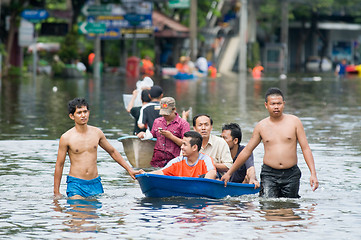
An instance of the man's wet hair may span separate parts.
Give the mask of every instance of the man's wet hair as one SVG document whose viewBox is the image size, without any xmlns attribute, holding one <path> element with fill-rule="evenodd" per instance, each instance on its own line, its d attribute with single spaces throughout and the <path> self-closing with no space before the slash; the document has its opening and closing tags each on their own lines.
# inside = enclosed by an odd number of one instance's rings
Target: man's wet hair
<svg viewBox="0 0 361 240">
<path fill-rule="evenodd" d="M 278 95 L 282 97 L 282 98 L 284 102 L 284 96 L 282 92 L 279 88 L 271 87 L 273 88 L 269 88 L 266 92 L 265 97 L 265 102 L 268 102 L 268 96 L 273 95 Z"/>
<path fill-rule="evenodd" d="M 84 106 L 86 106 L 89 111 L 89 105 L 87 101 L 85 100 L 87 99 L 81 98 L 74 98 L 74 99 L 68 102 L 68 110 L 69 114 L 74 114 L 76 110 L 76 108 L 80 108 Z"/>
<path fill-rule="evenodd" d="M 197 145 L 198 149 L 198 151 L 200 151 L 202 144 L 203 139 L 200 133 L 199 133 L 195 131 L 189 131 L 185 133 L 184 132 L 184 137 L 189 137 L 191 138 L 190 143 L 191 146 Z"/>
<path fill-rule="evenodd" d="M 236 123 L 231 123 L 223 125 L 222 130 L 222 131 L 226 130 L 230 130 L 231 132 L 232 139 L 233 139 L 237 138 L 238 139 L 238 143 L 240 143 L 242 139 L 242 134 L 241 127 Z"/>
<path fill-rule="evenodd" d="M 194 115 L 193 122 L 193 126 L 196 126 L 196 121 L 198 117 L 205 116 L 209 118 L 210 120 L 211 125 L 213 125 L 213 121 L 211 117 L 209 115 L 205 114 L 199 114 L 195 116 Z"/>
</svg>

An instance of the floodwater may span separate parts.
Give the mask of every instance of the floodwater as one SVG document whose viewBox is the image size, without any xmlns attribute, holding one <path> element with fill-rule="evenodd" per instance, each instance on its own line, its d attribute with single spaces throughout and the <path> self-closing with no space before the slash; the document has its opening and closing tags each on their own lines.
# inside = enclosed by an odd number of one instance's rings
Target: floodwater
<svg viewBox="0 0 361 240">
<path fill-rule="evenodd" d="M 197 198 L 150 199 L 143 195 L 137 182 L 132 180 L 101 148 L 98 152 L 98 165 L 105 192 L 102 196 L 92 199 L 76 201 L 67 200 L 65 196 L 58 200 L 53 200 L 53 175 L 57 152 L 58 141 L 61 134 L 74 125 L 68 117 L 66 105 L 70 99 L 80 96 L 88 98 L 91 108 L 90 124 L 100 127 L 114 146 L 125 156 L 121 144 L 116 139 L 122 135 L 131 133 L 133 121 L 124 109 L 122 93 L 132 93 L 135 83 L 120 76 L 107 76 L 100 81 L 89 79 L 78 79 L 68 80 L 39 77 L 35 80 L 26 77 L 8 82 L 2 82 L 0 101 L 0 239 L 306 239 L 361 239 L 361 144 L 361 78 L 354 76 L 344 79 L 337 79 L 333 76 L 325 74 L 318 78 L 308 75 L 291 75 L 285 80 L 269 77 L 262 80 L 248 79 L 242 82 L 236 75 L 223 75 L 216 79 L 203 79 L 196 81 L 154 80 L 164 88 L 165 96 L 176 97 L 178 111 L 192 107 L 193 115 L 206 112 L 214 118 L 213 134 L 219 134 L 223 123 L 238 122 L 243 130 L 243 145 L 249 140 L 254 126 L 261 119 L 267 116 L 263 95 L 267 88 L 273 86 L 279 87 L 284 91 L 286 99 L 285 112 L 299 116 L 303 123 L 315 159 L 320 187 L 313 193 L 308 182 L 310 174 L 299 148 L 299 166 L 303 174 L 301 180 L 300 199 L 263 199 L 254 194 L 217 200 Z M 254 152 L 258 179 L 262 162 L 263 146 L 259 145 Z M 69 160 L 66 161 L 60 192 L 65 195 L 65 177 L 69 170 Z"/>
</svg>

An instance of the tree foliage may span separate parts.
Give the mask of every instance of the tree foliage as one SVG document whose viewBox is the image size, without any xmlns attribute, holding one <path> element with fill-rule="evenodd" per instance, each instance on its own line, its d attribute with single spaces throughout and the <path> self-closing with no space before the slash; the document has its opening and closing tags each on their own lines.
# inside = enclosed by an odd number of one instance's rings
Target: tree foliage
<svg viewBox="0 0 361 240">
<path fill-rule="evenodd" d="M 207 23 L 207 14 L 210 12 L 216 16 L 220 16 L 220 13 L 215 7 L 219 1 L 219 0 L 210 1 L 208 0 L 198 0 L 197 3 L 197 18 L 198 28 L 206 27 Z M 190 10 L 189 8 L 183 9 L 175 9 L 169 8 L 167 2 L 163 2 L 165 3 L 155 3 L 155 9 L 158 10 L 172 18 L 177 19 L 185 26 L 189 26 L 190 16 Z"/>
<path fill-rule="evenodd" d="M 267 0 L 269 1 L 265 1 L 261 4 L 260 5 L 257 18 L 258 24 L 260 28 L 264 31 L 265 35 L 266 41 L 270 41 L 271 37 L 276 31 L 277 28 L 279 28 L 281 20 L 281 1 L 277 0 Z"/>
</svg>

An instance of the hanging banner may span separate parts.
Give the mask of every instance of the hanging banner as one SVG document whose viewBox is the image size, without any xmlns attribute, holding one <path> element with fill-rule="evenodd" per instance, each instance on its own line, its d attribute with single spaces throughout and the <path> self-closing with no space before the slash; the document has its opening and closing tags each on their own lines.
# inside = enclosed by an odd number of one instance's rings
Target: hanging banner
<svg viewBox="0 0 361 240">
<path fill-rule="evenodd" d="M 190 0 L 169 0 L 168 3 L 168 7 L 171 8 L 189 8 L 190 6 Z"/>
</svg>

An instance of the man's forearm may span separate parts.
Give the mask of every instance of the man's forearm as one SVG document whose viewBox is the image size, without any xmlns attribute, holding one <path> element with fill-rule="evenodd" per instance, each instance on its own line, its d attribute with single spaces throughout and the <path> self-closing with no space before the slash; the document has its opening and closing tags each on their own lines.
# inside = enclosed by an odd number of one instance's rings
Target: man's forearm
<svg viewBox="0 0 361 240">
<path fill-rule="evenodd" d="M 59 194 L 60 192 L 60 186 L 61 178 L 62 174 L 58 172 L 60 171 L 56 170 L 55 169 L 54 178 L 54 194 Z"/>
<path fill-rule="evenodd" d="M 225 164 L 221 163 L 215 163 L 215 166 L 218 172 L 227 172 L 229 169 Z"/>
</svg>

